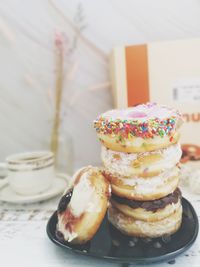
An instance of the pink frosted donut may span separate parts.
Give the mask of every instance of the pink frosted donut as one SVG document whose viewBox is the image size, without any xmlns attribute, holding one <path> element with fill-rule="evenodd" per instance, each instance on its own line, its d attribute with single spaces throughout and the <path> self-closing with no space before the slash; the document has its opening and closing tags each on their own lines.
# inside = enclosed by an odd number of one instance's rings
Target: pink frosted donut
<svg viewBox="0 0 200 267">
<path fill-rule="evenodd" d="M 152 151 L 158 149 L 167 147 L 172 144 L 177 143 L 179 136 L 178 129 L 182 123 L 182 117 L 178 111 L 165 106 L 161 106 L 155 103 L 148 103 L 125 109 L 119 109 L 107 111 L 99 116 L 94 122 L 94 128 L 95 128 L 99 139 L 105 147 L 115 151 L 128 152 L 139 152 Z"/>
</svg>

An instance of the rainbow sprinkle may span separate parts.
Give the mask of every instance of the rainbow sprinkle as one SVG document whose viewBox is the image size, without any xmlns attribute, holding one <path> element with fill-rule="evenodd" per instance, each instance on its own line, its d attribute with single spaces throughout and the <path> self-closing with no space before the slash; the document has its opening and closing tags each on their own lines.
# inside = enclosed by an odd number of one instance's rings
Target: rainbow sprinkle
<svg viewBox="0 0 200 267">
<path fill-rule="evenodd" d="M 133 137 L 149 138 L 153 138 L 154 136 L 158 136 L 162 137 L 166 136 L 170 136 L 175 129 L 177 118 L 178 117 L 173 116 L 169 118 L 162 120 L 157 119 L 159 118 L 150 119 L 144 122 L 142 122 L 135 120 L 131 120 L 113 119 L 115 120 L 105 118 L 101 116 L 99 116 L 94 122 L 94 127 L 98 133 L 107 135 L 111 135 L 118 136 L 123 139 L 123 138 L 127 138 L 130 139 Z"/>
</svg>

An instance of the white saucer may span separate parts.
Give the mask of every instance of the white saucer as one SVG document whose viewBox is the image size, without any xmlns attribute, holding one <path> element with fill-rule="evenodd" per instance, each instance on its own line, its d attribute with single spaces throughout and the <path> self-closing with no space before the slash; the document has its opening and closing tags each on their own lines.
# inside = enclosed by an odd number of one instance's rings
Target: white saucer
<svg viewBox="0 0 200 267">
<path fill-rule="evenodd" d="M 67 185 L 69 180 L 69 176 L 64 174 L 57 174 L 55 178 L 51 187 L 47 190 L 46 191 L 39 194 L 30 196 L 26 196 L 20 195 L 14 192 L 9 185 L 10 184 L 6 184 L 1 188 L 0 189 L 0 201 L 3 201 L 11 203 L 18 204 L 32 203 L 41 201 L 49 199 L 54 197 L 58 195 L 63 193 L 66 188 Z"/>
</svg>

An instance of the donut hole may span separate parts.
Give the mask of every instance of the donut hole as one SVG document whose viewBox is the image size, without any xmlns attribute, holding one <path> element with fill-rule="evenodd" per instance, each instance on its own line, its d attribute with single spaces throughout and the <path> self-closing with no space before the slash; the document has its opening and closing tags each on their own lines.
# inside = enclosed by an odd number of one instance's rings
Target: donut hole
<svg viewBox="0 0 200 267">
<path fill-rule="evenodd" d="M 147 117 L 147 114 L 143 112 L 137 111 L 133 111 L 129 113 L 126 115 L 130 118 L 142 118 Z"/>
</svg>

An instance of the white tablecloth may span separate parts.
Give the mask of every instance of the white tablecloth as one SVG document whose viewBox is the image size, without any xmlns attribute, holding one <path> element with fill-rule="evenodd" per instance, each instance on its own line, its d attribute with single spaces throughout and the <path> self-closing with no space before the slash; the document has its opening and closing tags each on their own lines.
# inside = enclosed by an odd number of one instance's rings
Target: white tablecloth
<svg viewBox="0 0 200 267">
<path fill-rule="evenodd" d="M 123 266 L 119 264 L 110 263 L 100 260 L 90 258 L 70 253 L 54 245 L 48 238 L 46 234 L 46 224 L 48 219 L 54 211 L 56 209 L 59 198 L 54 198 L 54 199 L 41 203 L 37 203 L 29 205 L 13 205 L 0 202 L 1 205 L 0 210 L 0 266 L 5 267 L 12 267 L 16 266 L 27 267 L 59 267 L 63 266 L 67 267 L 76 266 L 90 266 L 94 267 L 101 266 Z M 200 237 L 198 236 L 194 245 L 186 252 L 170 263 L 162 263 L 155 265 L 159 267 L 169 266 L 169 264 L 173 264 L 174 267 L 181 267 L 186 266 L 195 267 L 199 267 L 200 259 Z M 196 210 L 197 214 L 200 215 L 200 197 L 187 195 L 188 198 L 191 202 Z"/>
</svg>

